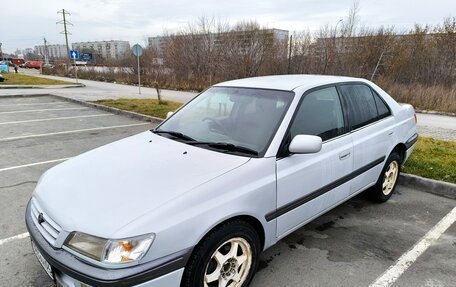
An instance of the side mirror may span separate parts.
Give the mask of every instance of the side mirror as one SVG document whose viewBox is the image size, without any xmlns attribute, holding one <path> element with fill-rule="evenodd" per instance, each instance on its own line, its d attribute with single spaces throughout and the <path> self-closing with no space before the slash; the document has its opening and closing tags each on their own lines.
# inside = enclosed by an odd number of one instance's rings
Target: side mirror
<svg viewBox="0 0 456 287">
<path fill-rule="evenodd" d="M 171 112 L 171 111 L 167 113 L 166 118 L 167 119 L 173 115 L 174 113 L 175 112 Z"/>
<path fill-rule="evenodd" d="M 322 141 L 321 137 L 312 135 L 296 135 L 292 140 L 289 146 L 289 152 L 292 153 L 299 154 L 303 154 L 316 153 L 320 151 L 322 147 Z"/>
</svg>

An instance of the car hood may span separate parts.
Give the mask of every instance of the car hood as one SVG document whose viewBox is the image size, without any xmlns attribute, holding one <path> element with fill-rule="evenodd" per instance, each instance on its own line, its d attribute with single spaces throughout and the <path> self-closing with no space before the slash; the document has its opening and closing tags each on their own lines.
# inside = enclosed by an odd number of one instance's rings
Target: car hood
<svg viewBox="0 0 456 287">
<path fill-rule="evenodd" d="M 34 193 L 34 197 L 47 215 L 67 231 L 78 231 L 102 237 L 108 238 L 121 228 L 149 211 L 156 209 L 185 193 L 247 162 L 250 158 L 222 153 L 192 146 L 157 135 L 148 131 L 93 150 L 78 156 L 56 166 L 45 173 L 38 183 Z"/>
</svg>

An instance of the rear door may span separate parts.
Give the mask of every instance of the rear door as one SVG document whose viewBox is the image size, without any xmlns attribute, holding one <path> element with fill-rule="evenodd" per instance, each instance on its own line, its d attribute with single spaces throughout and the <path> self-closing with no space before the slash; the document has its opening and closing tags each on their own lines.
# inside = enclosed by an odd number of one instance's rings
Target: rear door
<svg viewBox="0 0 456 287">
<path fill-rule="evenodd" d="M 267 221 L 277 219 L 277 237 L 282 237 L 343 200 L 350 194 L 350 182 L 344 181 L 344 177 L 350 174 L 352 170 L 353 159 L 352 155 L 353 149 L 351 136 L 346 128 L 341 102 L 337 90 L 334 86 L 330 86 L 312 91 L 306 94 L 298 107 L 283 144 L 282 151 L 276 162 L 277 176 L 277 210 L 267 215 Z M 292 138 L 298 134 L 317 135 L 323 139 L 322 151 L 312 154 L 288 154 L 288 146 Z"/>
<path fill-rule="evenodd" d="M 394 145 L 394 120 L 388 107 L 378 94 L 367 85 L 362 83 L 355 83 L 339 85 L 338 88 L 344 102 L 345 109 L 348 115 L 350 130 L 352 135 L 354 151 L 353 158 L 353 177 L 350 194 L 356 193 L 375 183 L 377 180 L 383 167 L 383 163 Z"/>
</svg>

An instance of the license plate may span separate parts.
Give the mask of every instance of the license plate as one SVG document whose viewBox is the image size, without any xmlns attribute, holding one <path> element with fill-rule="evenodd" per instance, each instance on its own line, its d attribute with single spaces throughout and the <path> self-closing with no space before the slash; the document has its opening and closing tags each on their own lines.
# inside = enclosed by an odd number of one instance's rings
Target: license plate
<svg viewBox="0 0 456 287">
<path fill-rule="evenodd" d="M 43 256 L 38 249 L 36 245 L 32 240 L 31 242 L 32 248 L 39 262 L 42 266 L 43 268 L 50 277 L 53 281 L 54 280 L 54 276 L 53 272 L 52 267 L 46 260 Z"/>
</svg>

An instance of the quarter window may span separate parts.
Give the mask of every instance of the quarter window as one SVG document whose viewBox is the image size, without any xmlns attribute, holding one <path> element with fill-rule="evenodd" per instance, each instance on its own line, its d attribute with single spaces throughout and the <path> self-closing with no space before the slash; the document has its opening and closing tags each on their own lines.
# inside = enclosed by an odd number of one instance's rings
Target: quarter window
<svg viewBox="0 0 456 287">
<path fill-rule="evenodd" d="M 363 126 L 373 122 L 377 120 L 377 108 L 375 100 L 370 88 L 368 86 L 359 84 L 355 85 L 344 85 L 340 86 L 340 90 L 347 104 L 349 116 L 350 124 L 353 130 Z"/>
<path fill-rule="evenodd" d="M 377 93 L 373 92 L 374 97 L 378 112 L 378 119 L 381 119 L 387 117 L 391 114 L 389 109 L 386 104 L 380 97 Z"/>
<path fill-rule="evenodd" d="M 336 137 L 344 133 L 344 121 L 342 109 L 339 97 L 335 87 L 331 87 L 318 90 L 310 93 L 305 96 L 298 110 L 295 118 L 290 128 L 291 138 L 299 134 L 312 135 L 316 135 L 321 137 L 323 141 Z"/>
</svg>

